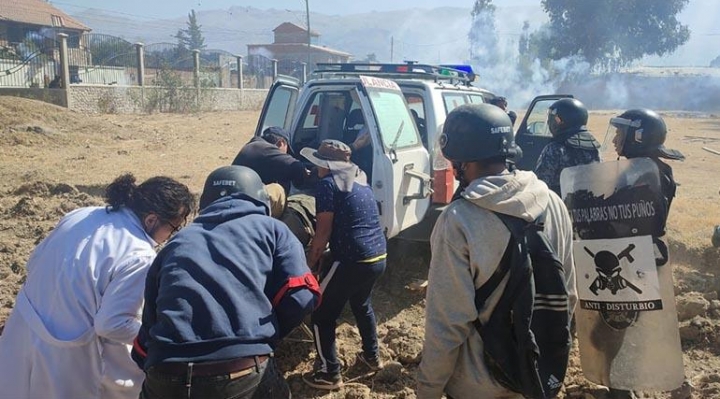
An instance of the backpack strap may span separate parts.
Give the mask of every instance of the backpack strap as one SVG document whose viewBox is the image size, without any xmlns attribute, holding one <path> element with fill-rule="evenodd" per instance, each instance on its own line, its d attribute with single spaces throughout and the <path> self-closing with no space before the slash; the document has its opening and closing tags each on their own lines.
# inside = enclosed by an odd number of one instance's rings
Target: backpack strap
<svg viewBox="0 0 720 399">
<path fill-rule="evenodd" d="M 534 222 L 529 223 L 522 219 L 497 212 L 493 212 L 503 223 L 510 232 L 511 236 L 499 265 L 489 279 L 480 287 L 475 291 L 475 305 L 478 310 L 482 309 L 490 295 L 495 291 L 511 267 L 510 259 L 514 245 L 518 242 L 524 240 L 524 230 L 530 228 L 543 230 L 546 216 L 546 212 L 543 212 Z M 478 329 L 481 326 L 478 318 L 473 322 Z"/>
<path fill-rule="evenodd" d="M 496 212 L 493 212 L 503 223 L 510 232 L 511 236 L 509 240 L 499 265 L 489 279 L 480 287 L 475 291 L 475 305 L 478 310 L 482 309 L 490 295 L 496 290 L 500 283 L 507 274 L 511 266 L 510 258 L 514 247 L 518 241 L 523 235 L 523 230 L 528 223 L 521 219 Z M 476 328 L 480 320 L 475 319 Z"/>
</svg>

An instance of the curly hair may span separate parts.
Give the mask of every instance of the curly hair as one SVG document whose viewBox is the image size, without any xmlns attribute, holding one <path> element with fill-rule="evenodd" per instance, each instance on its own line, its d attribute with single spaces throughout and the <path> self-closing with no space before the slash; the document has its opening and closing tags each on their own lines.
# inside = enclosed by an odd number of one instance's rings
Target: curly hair
<svg viewBox="0 0 720 399">
<path fill-rule="evenodd" d="M 105 198 L 109 211 L 117 210 L 124 206 L 130 209 L 142 219 L 148 214 L 153 213 L 163 220 L 175 220 L 186 217 L 195 210 L 196 204 L 195 196 L 189 190 L 187 186 L 171 178 L 163 176 L 151 177 L 139 185 L 136 185 L 136 179 L 130 172 L 116 178 L 106 189 Z"/>
</svg>

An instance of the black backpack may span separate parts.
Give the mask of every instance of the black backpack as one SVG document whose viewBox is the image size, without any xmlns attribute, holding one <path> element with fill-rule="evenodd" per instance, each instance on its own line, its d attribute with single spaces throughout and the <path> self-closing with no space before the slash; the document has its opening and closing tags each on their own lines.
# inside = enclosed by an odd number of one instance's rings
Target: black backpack
<svg viewBox="0 0 720 399">
<path fill-rule="evenodd" d="M 477 309 L 482 309 L 489 296 L 493 293 L 505 276 L 509 273 L 507 284 L 487 323 L 482 324 L 476 319 L 475 326 L 484 343 L 484 360 L 491 374 L 499 384 L 528 398 L 554 398 L 560 390 L 566 373 L 571 344 L 568 295 L 565 283 L 565 276 L 562 264 L 544 232 L 544 215 L 532 223 L 507 215 L 495 213 L 511 232 L 511 237 L 500 264 L 494 273 L 485 284 L 476 290 L 475 301 Z"/>
</svg>

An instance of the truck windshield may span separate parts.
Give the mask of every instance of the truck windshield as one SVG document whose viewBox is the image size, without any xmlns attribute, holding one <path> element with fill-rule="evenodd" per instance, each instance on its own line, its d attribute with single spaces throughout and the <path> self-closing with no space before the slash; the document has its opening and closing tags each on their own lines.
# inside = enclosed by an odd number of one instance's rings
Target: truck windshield
<svg viewBox="0 0 720 399">
<path fill-rule="evenodd" d="M 415 146 L 420 143 L 420 139 L 411 115 L 401 92 L 370 89 L 368 89 L 368 93 L 371 105 L 376 116 L 383 143 L 386 149 L 398 149 Z"/>
</svg>

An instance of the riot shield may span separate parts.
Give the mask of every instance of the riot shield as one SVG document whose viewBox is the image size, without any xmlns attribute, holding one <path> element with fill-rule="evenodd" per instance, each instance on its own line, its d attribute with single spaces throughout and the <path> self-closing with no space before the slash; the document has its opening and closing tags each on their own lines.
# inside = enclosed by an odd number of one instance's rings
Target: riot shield
<svg viewBox="0 0 720 399">
<path fill-rule="evenodd" d="M 657 267 L 654 242 L 661 233 L 667 210 L 662 196 L 658 169 L 654 162 L 646 158 L 633 159 L 585 165 L 568 168 L 561 172 L 561 192 L 572 219 L 575 237 L 574 248 L 579 304 L 575 314 L 583 374 L 592 382 L 613 388 L 628 390 L 671 390 L 680 386 L 684 378 L 682 354 L 674 296 L 671 265 Z"/>
</svg>

